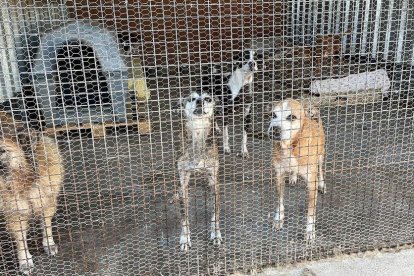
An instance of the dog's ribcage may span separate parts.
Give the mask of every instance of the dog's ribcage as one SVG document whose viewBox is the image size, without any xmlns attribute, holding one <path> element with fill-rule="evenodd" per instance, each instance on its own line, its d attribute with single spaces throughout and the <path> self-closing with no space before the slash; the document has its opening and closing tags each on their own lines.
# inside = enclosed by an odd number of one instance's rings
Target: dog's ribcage
<svg viewBox="0 0 414 276">
<path fill-rule="evenodd" d="M 186 161 L 185 170 L 192 170 L 203 169 L 207 164 L 210 160 L 215 158 L 214 150 L 216 146 L 214 138 L 212 134 L 211 127 L 211 123 L 201 120 L 198 122 L 186 122 L 186 134 L 184 138 L 183 149 L 183 155 L 182 159 Z"/>
</svg>

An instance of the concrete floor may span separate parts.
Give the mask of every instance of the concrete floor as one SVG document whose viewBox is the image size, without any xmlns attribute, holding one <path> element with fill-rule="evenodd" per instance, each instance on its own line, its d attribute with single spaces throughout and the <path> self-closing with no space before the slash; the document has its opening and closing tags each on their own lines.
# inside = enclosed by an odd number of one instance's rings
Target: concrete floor
<svg viewBox="0 0 414 276">
<path fill-rule="evenodd" d="M 177 132 L 155 131 L 151 136 L 141 137 L 133 133 L 118 133 L 101 140 L 92 140 L 86 137 L 60 141 L 66 161 L 66 182 L 55 221 L 57 241 L 61 250 L 56 258 L 48 258 L 41 248 L 39 239 L 32 238 L 31 246 L 37 268 L 35 275 L 219 275 L 268 266 L 322 258 L 341 252 L 352 252 L 413 242 L 414 217 L 412 209 L 414 198 L 412 162 L 414 158 L 413 113 L 408 110 L 399 110 L 378 104 L 363 107 L 327 108 L 322 110 L 327 136 L 326 180 L 328 193 L 318 199 L 317 240 L 311 247 L 304 242 L 306 193 L 305 183 L 301 180 L 296 186 L 286 185 L 286 225 L 280 232 L 272 232 L 271 224 L 276 202 L 272 182 L 273 174 L 270 168 L 270 141 L 256 139 L 249 142 L 250 159 L 244 160 L 234 154 L 221 157 L 221 223 L 224 245 L 217 249 L 208 240 L 208 226 L 211 208 L 207 198 L 206 180 L 200 174 L 192 178 L 190 191 L 191 199 L 190 223 L 192 232 L 193 247 L 188 255 L 179 252 L 179 211 L 173 199 L 178 183 L 174 162 L 175 152 L 169 141 L 176 138 Z M 2 240 L 2 253 L 6 266 L 0 267 L 4 275 L 14 275 L 14 256 L 9 238 Z M 234 150 L 239 147 L 240 135 L 235 135 Z"/>
<path fill-rule="evenodd" d="M 256 275 L 259 276 L 333 276 L 358 276 L 362 275 L 367 276 L 374 276 L 385 275 L 390 276 L 413 275 L 414 267 L 414 249 L 400 250 L 402 251 L 382 253 L 375 251 L 377 252 L 368 252 L 364 254 L 356 254 L 336 257 L 314 262 L 307 262 L 291 266 L 278 268 L 269 268 Z M 243 274 L 237 274 L 240 276 Z"/>
</svg>

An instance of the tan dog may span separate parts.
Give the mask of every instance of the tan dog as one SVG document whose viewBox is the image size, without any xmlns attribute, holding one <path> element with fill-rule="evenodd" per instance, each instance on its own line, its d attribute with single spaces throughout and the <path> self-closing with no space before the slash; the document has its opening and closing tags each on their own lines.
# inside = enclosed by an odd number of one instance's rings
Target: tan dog
<svg viewBox="0 0 414 276">
<path fill-rule="evenodd" d="M 298 174 L 307 181 L 308 195 L 308 208 L 306 234 L 306 241 L 313 241 L 315 238 L 315 227 L 316 205 L 318 189 L 324 194 L 326 191 L 323 172 L 325 138 L 322 124 L 320 120 L 311 119 L 309 115 L 300 102 L 290 99 L 272 104 L 272 117 L 268 132 L 273 142 L 272 163 L 277 175 L 277 189 L 279 204 L 274 217 L 273 227 L 278 230 L 283 227 L 284 219 L 284 177 L 287 172 L 292 174 L 292 182 L 296 182 Z"/>
<path fill-rule="evenodd" d="M 55 214 L 57 199 L 61 187 L 63 176 L 62 159 L 55 141 L 48 137 L 41 136 L 39 132 L 28 129 L 22 122 L 16 122 L 4 112 L 0 112 L 0 210 L 5 214 L 6 225 L 17 245 L 17 251 L 20 271 L 26 275 L 30 274 L 34 266 L 31 254 L 29 252 L 26 237 L 29 225 L 28 221 L 33 214 L 42 219 L 43 231 L 43 248 L 50 255 L 55 255 L 58 249 L 53 239 L 51 222 Z"/>
</svg>

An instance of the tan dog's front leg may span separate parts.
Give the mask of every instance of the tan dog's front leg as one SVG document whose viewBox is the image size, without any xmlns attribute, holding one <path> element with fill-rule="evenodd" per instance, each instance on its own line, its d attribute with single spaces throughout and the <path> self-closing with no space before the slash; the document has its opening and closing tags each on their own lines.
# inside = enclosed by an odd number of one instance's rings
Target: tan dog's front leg
<svg viewBox="0 0 414 276">
<path fill-rule="evenodd" d="M 324 179 L 324 172 L 323 168 L 324 162 L 324 155 L 320 155 L 318 158 L 319 177 L 318 180 L 318 190 L 323 194 L 327 193 L 326 192 L 326 187 Z"/>
<path fill-rule="evenodd" d="M 218 174 L 218 162 L 214 168 L 208 169 L 208 179 L 211 192 L 213 199 L 213 212 L 211 220 L 211 233 L 210 238 L 213 242 L 214 244 L 219 245 L 221 244 L 222 240 L 222 236 L 221 236 L 219 219 L 220 213 L 220 198 L 219 185 L 217 180 Z"/>
<path fill-rule="evenodd" d="M 58 252 L 58 247 L 55 243 L 53 238 L 52 227 L 52 220 L 55 213 L 55 207 L 45 207 L 45 209 L 43 212 L 42 222 L 43 228 L 43 240 L 42 244 L 45 251 L 48 255 L 53 256 L 57 254 Z"/>
<path fill-rule="evenodd" d="M 274 219 L 273 224 L 273 229 L 278 230 L 279 230 L 283 227 L 284 221 L 284 185 L 285 187 L 284 178 L 284 172 L 281 170 L 276 170 L 277 176 L 277 181 L 276 185 L 278 201 L 278 206 L 276 210 Z"/>
<path fill-rule="evenodd" d="M 311 242 L 315 241 L 315 233 L 316 211 L 316 207 L 318 190 L 317 175 L 317 168 L 316 166 L 307 174 L 308 188 L 308 211 L 307 216 L 306 237 L 306 241 Z"/>
<path fill-rule="evenodd" d="M 17 244 L 17 252 L 20 270 L 22 274 L 26 275 L 30 275 L 32 273 L 34 266 L 32 256 L 29 252 L 27 241 L 27 233 L 29 225 L 28 222 L 28 217 L 25 213 L 21 215 L 18 215 L 14 217 L 6 215 L 6 220 L 7 226 L 12 236 Z"/>
<path fill-rule="evenodd" d="M 182 229 L 180 237 L 180 247 L 182 251 L 187 252 L 191 245 L 190 233 L 189 222 L 189 201 L 188 186 L 191 174 L 192 173 L 184 170 L 180 170 L 179 174 L 180 174 L 181 189 L 180 192 L 180 206 Z"/>
</svg>

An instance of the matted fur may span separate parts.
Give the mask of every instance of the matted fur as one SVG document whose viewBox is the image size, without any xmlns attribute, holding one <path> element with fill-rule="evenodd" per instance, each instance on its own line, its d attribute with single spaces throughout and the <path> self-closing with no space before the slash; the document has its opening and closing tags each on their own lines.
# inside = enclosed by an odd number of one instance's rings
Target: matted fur
<svg viewBox="0 0 414 276">
<path fill-rule="evenodd" d="M 0 112 L 0 162 L 1 166 L 0 175 L 0 209 L 4 214 L 8 230 L 16 243 L 20 270 L 23 274 L 29 274 L 34 267 L 32 257 L 28 250 L 26 237 L 29 225 L 28 221 L 33 215 L 42 220 L 43 230 L 43 248 L 50 255 L 56 255 L 57 247 L 53 239 L 51 223 L 56 211 L 57 200 L 61 187 L 64 174 L 61 155 L 54 139 L 43 136 L 39 132 L 27 128 L 24 123 L 14 121 L 6 112 Z"/>
</svg>

